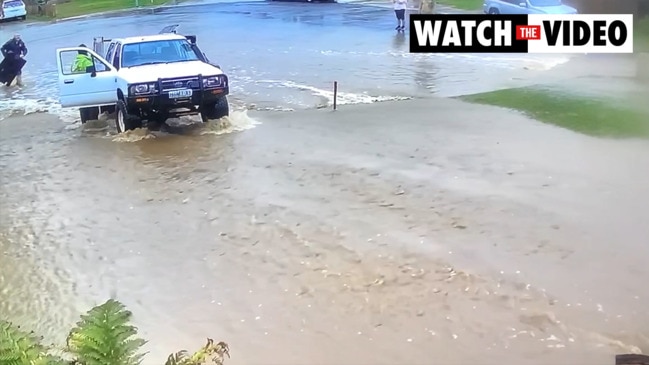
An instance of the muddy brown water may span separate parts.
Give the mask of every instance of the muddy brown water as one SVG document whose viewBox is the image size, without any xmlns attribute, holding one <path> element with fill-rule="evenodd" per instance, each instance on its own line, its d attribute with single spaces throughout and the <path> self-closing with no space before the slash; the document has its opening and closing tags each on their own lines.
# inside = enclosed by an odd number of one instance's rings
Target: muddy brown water
<svg viewBox="0 0 649 365">
<path fill-rule="evenodd" d="M 191 133 L 143 138 L 139 131 L 117 139 L 101 127 L 94 131 L 72 129 L 46 113 L 12 118 L 0 122 L 0 266 L 0 312 L 58 342 L 81 312 L 113 295 L 133 311 L 142 336 L 150 340 L 147 364 L 161 363 L 170 351 L 199 346 L 207 336 L 230 343 L 233 364 L 468 364 L 577 364 L 611 364 L 615 353 L 649 351 L 649 268 L 648 229 L 649 145 L 642 141 L 609 141 L 586 137 L 529 120 L 509 111 L 439 99 L 345 107 L 334 113 L 326 110 L 285 113 L 250 113 L 260 124 L 253 129 L 212 127 L 208 133 Z"/>
</svg>

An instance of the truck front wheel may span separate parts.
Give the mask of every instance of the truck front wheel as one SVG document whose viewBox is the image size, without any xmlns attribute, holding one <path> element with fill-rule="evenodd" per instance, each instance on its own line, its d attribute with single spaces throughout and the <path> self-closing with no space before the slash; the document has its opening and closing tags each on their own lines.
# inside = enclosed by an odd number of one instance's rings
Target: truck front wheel
<svg viewBox="0 0 649 365">
<path fill-rule="evenodd" d="M 210 120 L 216 120 L 224 117 L 229 116 L 229 106 L 228 101 L 226 96 L 223 96 L 215 102 L 208 104 L 202 106 L 200 111 L 202 122 L 206 123 Z"/>
<path fill-rule="evenodd" d="M 137 116 L 129 114 L 125 103 L 123 100 L 119 100 L 116 105 L 116 126 L 118 133 L 122 133 L 129 130 L 133 130 L 142 127 L 142 119 Z"/>
</svg>

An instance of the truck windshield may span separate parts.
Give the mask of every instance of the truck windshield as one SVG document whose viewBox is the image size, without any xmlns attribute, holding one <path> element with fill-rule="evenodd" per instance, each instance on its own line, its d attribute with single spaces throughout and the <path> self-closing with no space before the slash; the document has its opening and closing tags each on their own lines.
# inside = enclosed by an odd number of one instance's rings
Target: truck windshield
<svg viewBox="0 0 649 365">
<path fill-rule="evenodd" d="M 562 1 L 560 0 L 530 0 L 530 4 L 533 6 L 543 7 L 548 6 L 558 6 L 562 5 Z"/>
<path fill-rule="evenodd" d="M 167 63 L 189 61 L 199 60 L 199 58 L 193 49 L 190 43 L 186 40 L 162 40 L 158 41 L 152 41 L 139 43 L 127 44 L 123 45 L 122 62 L 122 67 L 133 67 L 148 64 Z"/>
<path fill-rule="evenodd" d="M 18 0 L 14 1 L 5 1 L 3 4 L 3 8 L 5 8 L 18 7 L 23 5 L 22 1 Z"/>
</svg>

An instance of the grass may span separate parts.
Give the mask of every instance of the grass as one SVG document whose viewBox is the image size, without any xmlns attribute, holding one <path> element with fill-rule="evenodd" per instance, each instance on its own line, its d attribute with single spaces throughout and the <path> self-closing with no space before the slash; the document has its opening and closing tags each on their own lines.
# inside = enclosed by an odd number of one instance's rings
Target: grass
<svg viewBox="0 0 649 365">
<path fill-rule="evenodd" d="M 68 2 L 62 3 L 56 5 L 56 18 L 65 18 L 102 12 L 129 9 L 136 8 L 136 0 L 72 0 Z M 163 5 L 169 2 L 169 0 L 138 0 L 141 7 L 156 6 Z"/>
<path fill-rule="evenodd" d="M 458 9 L 467 10 L 478 10 L 482 9 L 483 4 L 483 0 L 438 0 L 439 4 L 447 5 L 454 7 Z"/>
<path fill-rule="evenodd" d="M 645 17 L 641 19 L 634 24 L 634 50 L 637 52 L 649 52 L 649 17 Z"/>
<path fill-rule="evenodd" d="M 34 22 L 51 21 L 52 19 L 52 18 L 42 15 L 29 14 L 26 19 L 26 22 Z"/>
<path fill-rule="evenodd" d="M 518 110 L 542 122 L 551 124 L 585 134 L 598 137 L 629 138 L 640 137 L 645 138 L 649 137 L 649 113 L 623 106 L 618 105 L 613 101 L 596 99 L 558 93 L 554 91 L 535 88 L 519 88 L 502 90 L 464 96 L 459 99 L 476 103 L 493 105 Z"/>
</svg>

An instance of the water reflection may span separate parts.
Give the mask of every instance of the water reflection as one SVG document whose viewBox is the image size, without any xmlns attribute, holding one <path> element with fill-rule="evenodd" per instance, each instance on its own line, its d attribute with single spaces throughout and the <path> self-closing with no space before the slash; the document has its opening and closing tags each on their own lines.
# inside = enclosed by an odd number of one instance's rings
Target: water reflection
<svg viewBox="0 0 649 365">
<path fill-rule="evenodd" d="M 397 51 L 405 51 L 409 50 L 405 47 L 406 45 L 406 38 L 405 33 L 397 33 L 394 37 L 393 39 L 392 48 Z"/>
<path fill-rule="evenodd" d="M 427 55 L 422 55 L 415 61 L 415 65 L 414 80 L 416 85 L 418 89 L 422 90 L 433 91 L 435 88 L 435 79 L 438 72 L 438 69 Z"/>
<path fill-rule="evenodd" d="M 324 25 L 325 23 L 325 17 L 322 15 L 296 15 L 292 16 L 283 18 L 284 22 L 285 21 L 296 23 L 306 23 L 310 25 Z"/>
</svg>

